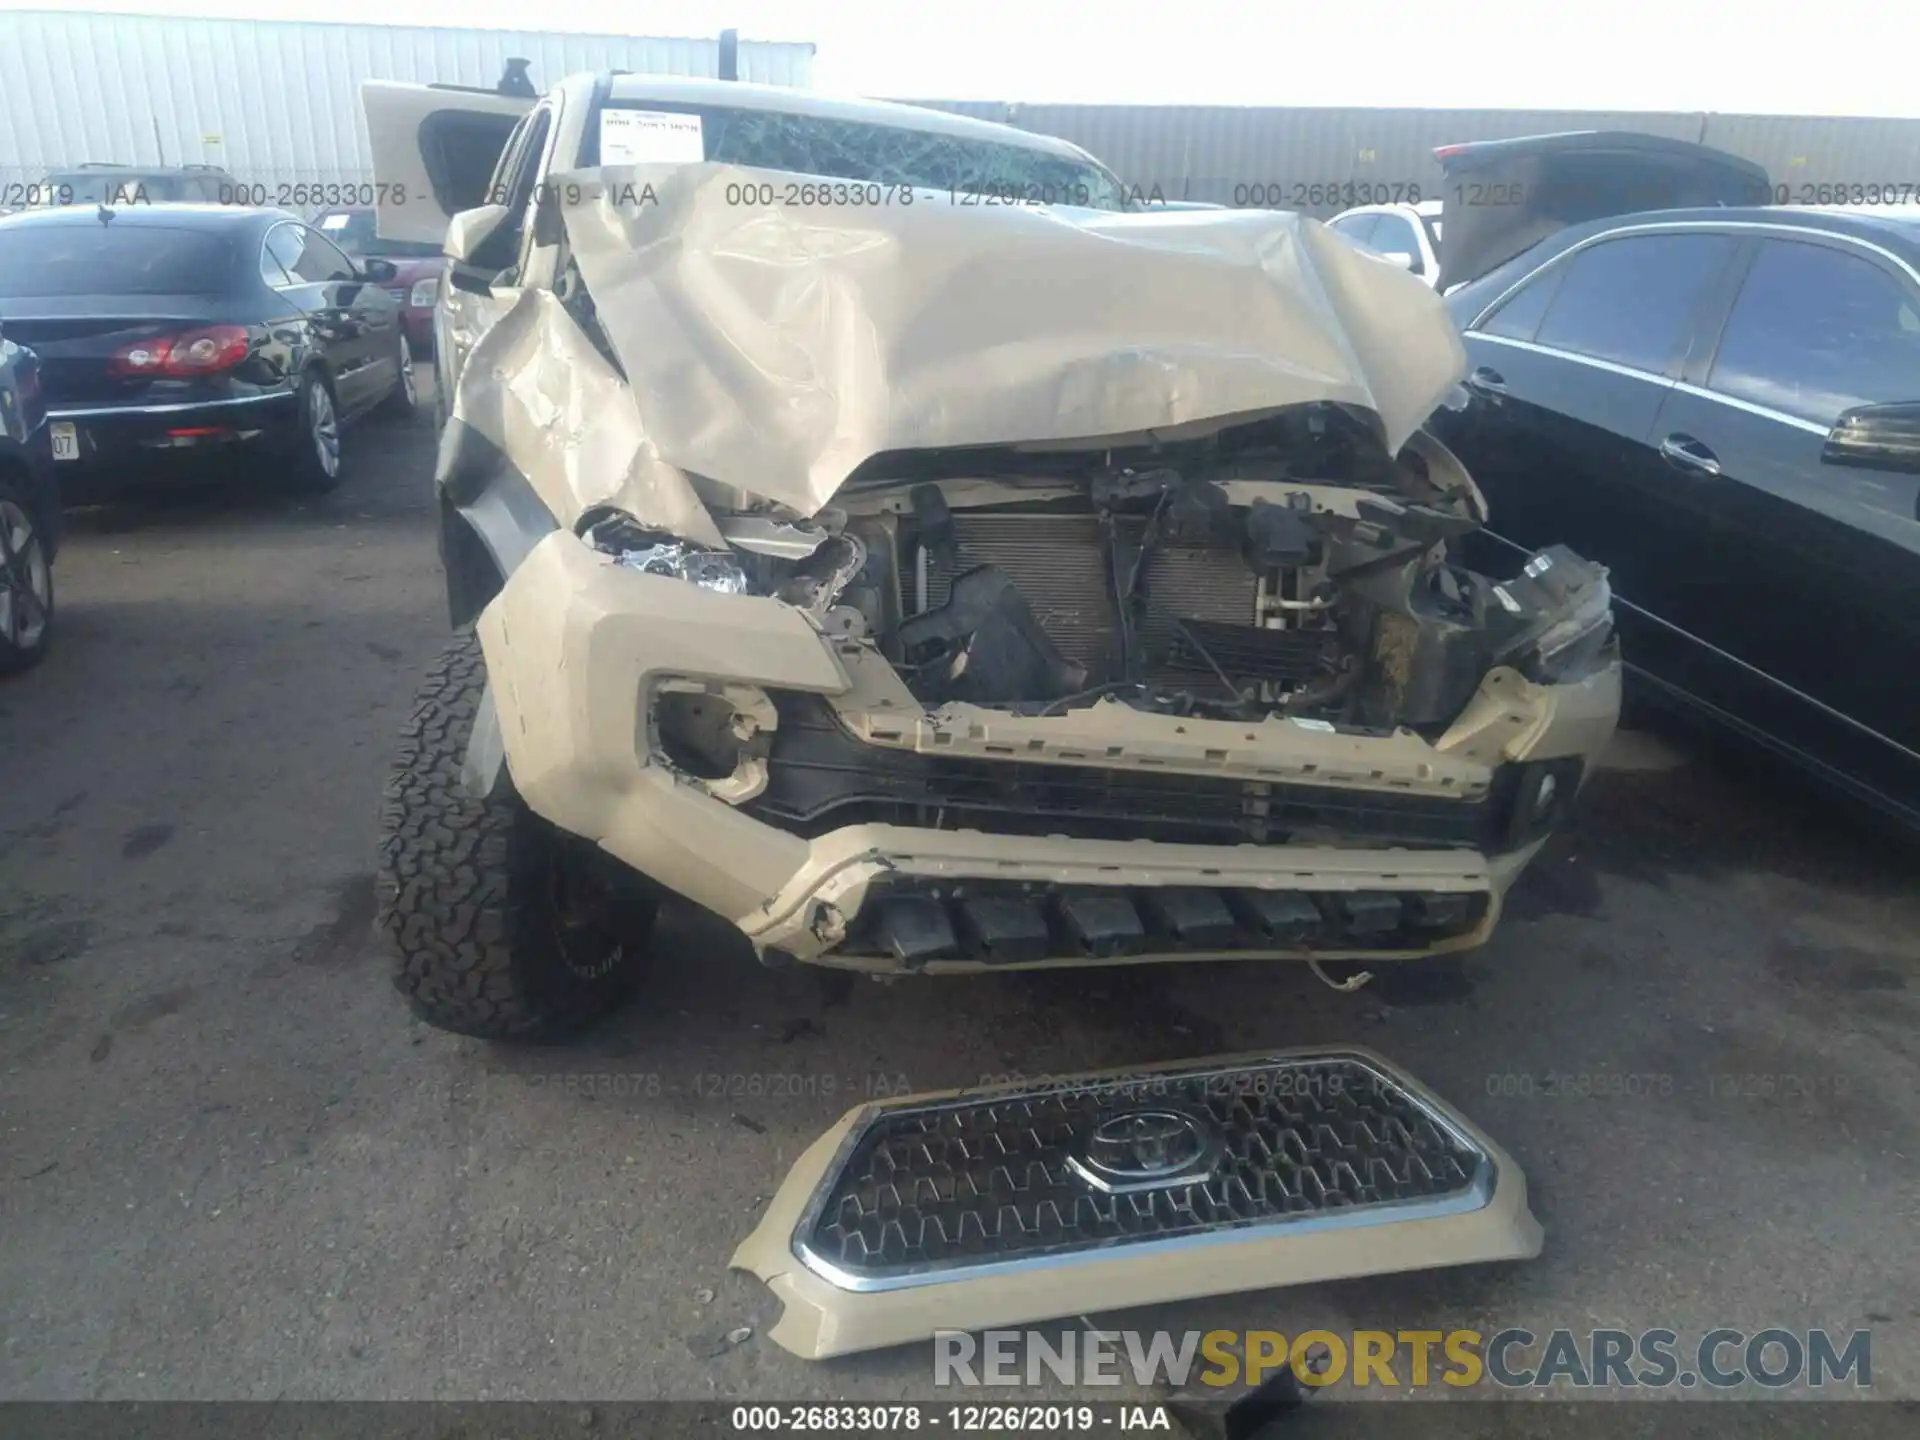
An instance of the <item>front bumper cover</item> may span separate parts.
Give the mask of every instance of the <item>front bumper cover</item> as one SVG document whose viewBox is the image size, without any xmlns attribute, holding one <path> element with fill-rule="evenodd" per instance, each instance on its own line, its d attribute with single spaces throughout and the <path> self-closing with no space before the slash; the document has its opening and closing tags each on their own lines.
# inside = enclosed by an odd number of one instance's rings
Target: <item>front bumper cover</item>
<svg viewBox="0 0 1920 1440">
<path fill-rule="evenodd" d="M 1299 778 L 1383 794 L 1478 799 L 1512 762 L 1592 757 L 1611 733 L 1620 703 L 1617 663 L 1572 684 L 1544 687 L 1497 669 L 1446 736 L 1433 744 L 1410 732 L 1364 737 L 1274 720 L 1255 725 L 1149 715 L 1113 703 L 1051 717 L 1020 717 L 958 704 L 927 712 L 868 646 L 827 635 L 803 612 L 773 600 L 722 593 L 617 567 L 569 532 L 555 531 L 534 547 L 478 622 L 507 768 L 526 803 L 561 829 L 592 839 L 639 873 L 729 919 L 761 950 L 857 968 L 897 969 L 887 958 L 842 953 L 870 892 L 904 880 L 1065 886 L 1486 896 L 1473 928 L 1415 948 L 1263 946 L 1135 954 L 1137 959 L 1296 954 L 1318 958 L 1399 958 L 1480 944 L 1497 919 L 1499 898 L 1539 845 L 1535 835 L 1504 851 L 1326 844 L 1201 845 L 860 824 L 805 839 L 759 820 L 652 754 L 650 698 L 661 679 L 827 696 L 848 729 L 875 745 L 1020 763 L 1086 764 L 1277 783 Z M 958 957 L 927 963 L 928 971 L 978 969 L 986 961 Z"/>
</svg>

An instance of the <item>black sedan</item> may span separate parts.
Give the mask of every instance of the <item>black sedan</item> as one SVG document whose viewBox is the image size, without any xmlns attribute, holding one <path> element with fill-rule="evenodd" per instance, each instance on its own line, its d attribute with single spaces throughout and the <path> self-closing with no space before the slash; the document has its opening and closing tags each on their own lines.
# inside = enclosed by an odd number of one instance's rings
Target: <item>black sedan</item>
<svg viewBox="0 0 1920 1440">
<path fill-rule="evenodd" d="M 1727 205 L 1623 214 L 1566 227 L 1535 244 L 1488 247 L 1493 269 L 1447 296 L 1468 350 L 1468 404 L 1431 422 L 1486 491 L 1491 535 L 1522 555 L 1560 541 L 1610 567 L 1623 655 L 1644 696 L 1674 700 L 1766 744 L 1909 824 L 1920 824 L 1920 365 L 1920 220 L 1878 214 Z M 1529 190 L 1499 229 L 1524 231 Z"/>
<path fill-rule="evenodd" d="M 39 362 L 33 352 L 0 333 L 0 676 L 26 669 L 44 657 L 50 640 L 53 615 L 52 565 L 60 538 L 61 512 L 39 377 Z"/>
<path fill-rule="evenodd" d="M 414 408 L 414 377 L 385 260 L 353 261 L 324 236 L 287 211 L 202 205 L 65 208 L 0 218 L 0 326 L 39 353 L 54 458 L 68 496 L 122 493 L 160 475 L 164 462 L 201 462 L 213 452 L 248 446 L 279 458 L 287 482 L 310 491 L 330 489 L 340 479 L 342 424 L 374 409 L 409 416 Z"/>
</svg>

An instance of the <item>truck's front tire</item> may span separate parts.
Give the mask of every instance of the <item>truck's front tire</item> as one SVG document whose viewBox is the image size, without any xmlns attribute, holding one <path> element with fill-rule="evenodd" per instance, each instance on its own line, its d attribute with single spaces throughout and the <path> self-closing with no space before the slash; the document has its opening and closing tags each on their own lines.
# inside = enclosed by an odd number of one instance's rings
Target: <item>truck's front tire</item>
<svg viewBox="0 0 1920 1440">
<path fill-rule="evenodd" d="M 468 630 L 457 637 L 428 669 L 384 793 L 378 878 L 379 924 L 397 950 L 394 982 L 420 1017 L 441 1029 L 487 1039 L 550 1039 L 576 1029 L 614 1007 L 644 970 L 656 904 L 596 846 L 558 830 L 528 810 L 504 774 L 490 796 L 473 796 L 462 782 L 462 768 L 486 676 L 479 638 Z"/>
</svg>

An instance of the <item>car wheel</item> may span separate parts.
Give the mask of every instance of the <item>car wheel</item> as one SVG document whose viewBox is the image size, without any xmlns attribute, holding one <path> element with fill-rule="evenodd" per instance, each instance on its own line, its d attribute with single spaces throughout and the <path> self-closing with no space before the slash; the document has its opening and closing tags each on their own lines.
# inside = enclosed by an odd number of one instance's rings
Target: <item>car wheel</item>
<svg viewBox="0 0 1920 1440">
<path fill-rule="evenodd" d="M 384 418 L 400 422 L 411 420 L 417 412 L 417 391 L 413 357 L 404 341 L 400 348 L 400 363 L 398 383 L 381 404 L 378 413 Z"/>
<path fill-rule="evenodd" d="M 394 982 L 418 1016 L 440 1029 L 483 1039 L 554 1039 L 604 1014 L 622 999 L 645 970 L 657 902 L 642 882 L 589 842 L 564 834 L 531 812 L 503 773 L 492 794 L 476 798 L 463 782 L 463 764 L 486 676 L 478 637 L 468 630 L 457 637 L 429 668 L 384 793 L 377 884 L 379 924 L 397 951 Z"/>
<path fill-rule="evenodd" d="M 31 506 L 12 482 L 0 476 L 0 675 L 25 671 L 45 657 L 50 643 L 54 610 L 53 585 L 50 560 Z"/>
<path fill-rule="evenodd" d="M 332 490 L 338 485 L 341 474 L 341 425 L 332 392 L 324 376 L 317 371 L 308 371 L 302 379 L 296 433 L 292 438 L 292 478 L 296 488 L 308 493 L 320 493 Z"/>
</svg>

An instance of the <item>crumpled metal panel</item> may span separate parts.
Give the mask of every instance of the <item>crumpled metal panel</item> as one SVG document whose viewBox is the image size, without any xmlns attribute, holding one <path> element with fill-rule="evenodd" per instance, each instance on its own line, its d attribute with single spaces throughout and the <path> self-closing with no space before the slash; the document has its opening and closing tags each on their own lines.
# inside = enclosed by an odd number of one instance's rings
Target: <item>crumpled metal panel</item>
<svg viewBox="0 0 1920 1440">
<path fill-rule="evenodd" d="M 687 475 L 660 460 L 632 390 L 594 346 L 551 291 L 523 289 L 511 307 L 473 342 L 452 404 L 452 419 L 480 434 L 523 475 L 558 523 L 571 529 L 588 510 L 605 507 L 623 510 L 642 524 L 718 550 L 725 543 Z M 440 463 L 442 481 L 461 454 L 458 424 L 443 435 Z"/>
<path fill-rule="evenodd" d="M 942 447 L 1099 441 L 1200 434 L 1302 402 L 1335 401 L 1372 413 L 1388 449 L 1397 450 L 1465 373 L 1463 347 L 1437 296 L 1417 279 L 1369 258 L 1314 222 L 1279 212 L 1112 212 L 1044 205 L 960 205 L 926 191 L 878 205 L 781 205 L 791 173 L 707 164 L 610 167 L 557 177 L 570 244 L 607 338 L 626 372 L 648 437 L 667 464 L 813 514 L 863 461 L 886 452 Z M 742 197 L 769 193 L 775 204 L 743 203 Z"/>
</svg>

